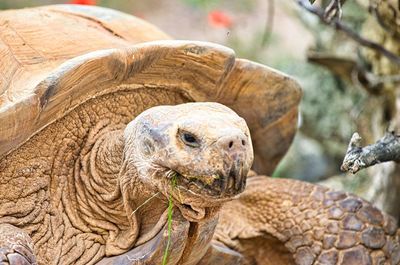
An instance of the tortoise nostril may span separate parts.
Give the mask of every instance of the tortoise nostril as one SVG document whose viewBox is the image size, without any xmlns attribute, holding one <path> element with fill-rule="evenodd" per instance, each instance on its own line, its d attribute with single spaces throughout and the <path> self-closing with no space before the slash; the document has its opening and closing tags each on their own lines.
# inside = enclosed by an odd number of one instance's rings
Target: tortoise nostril
<svg viewBox="0 0 400 265">
<path fill-rule="evenodd" d="M 250 147 L 248 141 L 243 134 L 232 134 L 230 135 L 224 136 L 217 140 L 216 145 L 220 148 L 222 152 L 226 152 L 229 156 L 244 155 L 246 152 Z"/>
</svg>

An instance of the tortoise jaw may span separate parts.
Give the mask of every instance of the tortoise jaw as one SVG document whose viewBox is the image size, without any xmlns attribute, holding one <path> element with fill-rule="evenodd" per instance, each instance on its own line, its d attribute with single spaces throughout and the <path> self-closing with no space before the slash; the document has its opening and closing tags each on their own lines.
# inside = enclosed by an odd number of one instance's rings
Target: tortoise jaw
<svg viewBox="0 0 400 265">
<path fill-rule="evenodd" d="M 172 199 L 174 205 L 178 208 L 185 219 L 196 222 L 205 218 L 209 208 L 219 207 L 223 203 L 231 200 L 238 194 L 244 190 L 245 177 L 239 175 L 240 183 L 236 183 L 238 176 L 232 176 L 232 171 L 226 176 L 217 173 L 213 174 L 196 176 L 187 174 L 182 174 L 175 170 L 164 168 L 161 180 L 157 185 L 160 192 L 168 199 Z M 239 189 L 234 188 L 239 184 Z M 240 170 L 241 174 L 244 170 Z"/>
<path fill-rule="evenodd" d="M 184 218 L 190 221 L 197 221 L 203 219 L 205 216 L 206 208 L 204 207 L 196 207 L 190 204 L 186 204 L 178 203 L 175 205 L 178 207 Z"/>
<path fill-rule="evenodd" d="M 194 175 L 182 174 L 176 171 L 172 171 L 175 173 L 172 175 L 173 181 L 173 187 L 174 185 L 178 188 L 183 189 L 187 193 L 197 196 L 201 196 L 209 200 L 225 200 L 230 198 L 238 194 L 244 190 L 245 182 L 245 176 L 242 176 L 242 171 L 239 172 L 231 170 L 227 176 L 218 173 L 207 175 L 202 175 L 196 176 Z"/>
</svg>

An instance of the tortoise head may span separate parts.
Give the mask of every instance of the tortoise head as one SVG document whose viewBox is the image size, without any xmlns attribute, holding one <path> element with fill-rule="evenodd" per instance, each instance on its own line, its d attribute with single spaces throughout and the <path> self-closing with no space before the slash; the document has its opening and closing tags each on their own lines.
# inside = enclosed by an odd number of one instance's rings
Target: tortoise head
<svg viewBox="0 0 400 265">
<path fill-rule="evenodd" d="M 125 140 L 125 148 L 124 152 L 125 162 L 135 166 L 139 179 L 145 184 L 154 187 L 166 197 L 171 196 L 184 215 L 194 216 L 203 215 L 205 207 L 218 205 L 223 201 L 228 200 L 244 190 L 247 176 L 253 161 L 253 150 L 249 130 L 244 120 L 226 106 L 216 103 L 188 103 L 174 106 L 160 106 L 149 109 L 141 114 L 127 126 L 124 134 Z"/>
</svg>

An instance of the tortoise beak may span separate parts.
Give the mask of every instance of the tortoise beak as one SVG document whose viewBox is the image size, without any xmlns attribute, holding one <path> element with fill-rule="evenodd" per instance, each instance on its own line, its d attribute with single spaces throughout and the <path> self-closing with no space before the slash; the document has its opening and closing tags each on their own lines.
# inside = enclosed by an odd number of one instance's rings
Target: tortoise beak
<svg viewBox="0 0 400 265">
<path fill-rule="evenodd" d="M 223 175 L 222 181 L 223 183 L 222 188 L 222 192 L 227 195 L 232 196 L 236 195 L 242 192 L 245 188 L 247 175 L 249 170 L 245 167 L 244 166 L 242 161 L 238 159 L 234 161 L 227 171 L 227 173 Z"/>
<path fill-rule="evenodd" d="M 223 195 L 230 196 L 236 195 L 244 190 L 246 181 L 246 177 L 249 170 L 249 165 L 252 164 L 252 148 L 249 137 L 245 135 L 242 131 L 235 131 L 230 134 L 222 137 L 218 139 L 216 143 L 222 155 L 224 162 L 224 164 L 221 176 L 223 176 L 223 185 L 221 188 L 221 192 Z"/>
</svg>

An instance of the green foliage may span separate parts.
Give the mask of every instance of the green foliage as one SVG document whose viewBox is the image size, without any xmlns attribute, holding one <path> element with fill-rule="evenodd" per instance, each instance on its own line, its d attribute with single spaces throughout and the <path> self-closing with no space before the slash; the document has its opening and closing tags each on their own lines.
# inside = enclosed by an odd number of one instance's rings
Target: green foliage
<svg viewBox="0 0 400 265">
<path fill-rule="evenodd" d="M 200 8 L 204 8 L 204 9 L 217 6 L 218 5 L 219 5 L 221 0 L 181 0 L 184 2 L 194 7 Z"/>
<path fill-rule="evenodd" d="M 10 7 L 8 3 L 6 2 L 0 2 L 0 10 L 3 10 L 11 8 Z"/>
<path fill-rule="evenodd" d="M 363 110 L 365 101 L 368 95 L 365 92 L 347 85 L 333 76 L 330 72 L 319 67 L 306 63 L 296 62 L 292 61 L 288 64 L 284 63 L 278 67 L 284 71 L 295 76 L 303 76 L 299 81 L 304 89 L 304 96 L 301 103 L 302 125 L 301 129 L 303 133 L 328 145 L 332 155 L 342 156 L 343 150 L 346 150 L 347 144 L 354 130 L 356 130 L 355 121 Z"/>
<path fill-rule="evenodd" d="M 228 0 L 181 0 L 182 2 L 191 6 L 195 8 L 203 9 L 208 11 L 212 9 L 216 9 L 229 10 L 235 12 L 252 12 L 255 10 L 253 9 L 257 7 L 257 2 L 253 0 L 234 0 L 236 1 Z"/>
<path fill-rule="evenodd" d="M 259 28 L 261 29 L 249 39 L 244 39 L 237 35 L 232 34 L 228 40 L 227 46 L 228 46 L 234 50 L 236 54 L 239 58 L 245 58 L 254 61 L 271 65 L 270 61 L 266 63 L 262 55 L 263 55 L 263 49 L 262 45 L 264 30 L 263 28 Z M 277 34 L 272 32 L 267 41 L 266 45 L 276 45 L 280 40 Z"/>
<path fill-rule="evenodd" d="M 351 27 L 355 30 L 357 31 L 361 30 L 363 24 L 367 18 L 368 16 L 368 12 L 362 7 L 360 5 L 357 1 L 347 1 L 345 5 L 343 7 L 343 15 L 342 19 Z"/>
<path fill-rule="evenodd" d="M 297 137 L 288 154 L 280 164 L 273 174 L 274 177 L 285 177 L 298 178 L 312 182 L 326 178 L 332 175 L 341 174 L 339 170 L 343 155 L 353 132 L 357 130 L 357 120 L 365 116 L 366 107 L 368 96 L 364 91 L 351 87 L 335 78 L 329 71 L 317 66 L 291 58 L 283 59 L 282 56 L 280 62 L 273 66 L 293 76 L 301 77 L 297 79 L 302 86 L 304 95 L 300 107 L 301 118 L 300 133 Z"/>
</svg>

